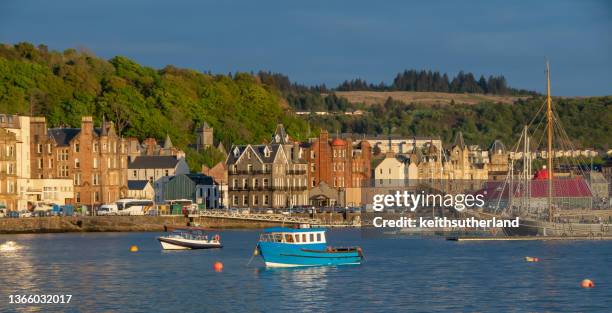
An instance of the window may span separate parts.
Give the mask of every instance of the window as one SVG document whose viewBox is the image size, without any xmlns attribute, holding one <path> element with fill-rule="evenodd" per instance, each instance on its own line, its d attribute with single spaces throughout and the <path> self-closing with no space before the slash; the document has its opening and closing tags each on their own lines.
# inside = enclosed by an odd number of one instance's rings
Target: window
<svg viewBox="0 0 612 313">
<path fill-rule="evenodd" d="M 235 173 L 237 172 L 237 165 L 233 165 L 232 168 L 232 172 Z"/>
<path fill-rule="evenodd" d="M 95 185 L 99 185 L 99 175 L 98 173 L 94 173 L 92 176 L 92 184 Z"/>
<path fill-rule="evenodd" d="M 266 178 L 264 178 L 262 182 L 264 188 L 268 187 L 268 179 Z"/>
<path fill-rule="evenodd" d="M 53 159 L 49 158 L 51 159 L 48 159 L 48 167 L 49 169 L 53 168 Z"/>
<path fill-rule="evenodd" d="M 251 173 L 252 171 L 252 166 L 253 168 L 252 164 L 248 164 L 247 167 L 247 173 Z"/>
<path fill-rule="evenodd" d="M 74 178 L 74 185 L 79 186 L 81 185 L 81 174 L 79 173 L 75 173 Z"/>
<path fill-rule="evenodd" d="M 43 167 L 43 159 L 38 159 L 38 169 L 42 169 Z"/>
<path fill-rule="evenodd" d="M 235 196 L 234 194 L 232 201 L 233 205 L 236 206 L 238 205 L 238 196 Z"/>
<path fill-rule="evenodd" d="M 313 149 L 310 153 L 311 160 L 312 159 L 316 158 L 315 157 L 315 152 Z"/>
<path fill-rule="evenodd" d="M 316 236 L 316 240 L 317 242 L 321 242 L 322 241 L 321 238 L 321 233 L 317 233 Z"/>
<path fill-rule="evenodd" d="M 52 148 L 51 144 L 47 144 L 47 153 L 50 154 L 52 153 Z"/>
<path fill-rule="evenodd" d="M 94 158 L 93 161 L 93 168 L 96 169 L 97 169 L 99 165 L 98 158 Z"/>
<path fill-rule="evenodd" d="M 62 177 L 68 177 L 68 167 L 67 165 L 63 165 L 61 167 L 60 165 L 59 171 L 59 175 L 57 176 Z"/>
<path fill-rule="evenodd" d="M 244 206 L 248 206 L 248 199 L 246 195 L 243 195 L 243 204 Z"/>
<path fill-rule="evenodd" d="M 254 206 L 255 206 L 259 205 L 258 198 L 258 196 L 257 195 L 253 195 L 253 200 L 252 202 Z"/>
<path fill-rule="evenodd" d="M 269 197 L 268 195 L 264 195 L 263 198 L 263 204 L 265 205 L 269 205 Z"/>
<path fill-rule="evenodd" d="M 295 242 L 298 243 L 300 242 L 300 236 L 299 234 L 295 234 L 294 236 L 295 238 Z"/>
<path fill-rule="evenodd" d="M 37 153 L 40 153 L 38 154 L 42 153 L 42 144 L 37 144 Z"/>
<path fill-rule="evenodd" d="M 75 143 L 74 146 L 74 152 L 76 153 L 80 152 L 80 147 L 79 143 Z"/>
<path fill-rule="evenodd" d="M 165 176 L 169 176 L 169 171 L 167 168 L 165 171 Z"/>
<path fill-rule="evenodd" d="M 99 147 L 98 143 L 94 143 L 93 148 L 93 152 L 98 152 Z"/>
<path fill-rule="evenodd" d="M 137 176 L 137 170 L 133 170 L 133 178 L 136 178 Z"/>
<path fill-rule="evenodd" d="M 99 202 L 99 192 L 95 191 L 97 192 L 93 192 L 93 196 L 94 202 Z"/>
<path fill-rule="evenodd" d="M 78 158 L 75 158 L 74 163 L 74 167 L 76 168 L 80 168 L 80 162 Z"/>
<path fill-rule="evenodd" d="M 302 242 L 307 242 L 307 234 L 302 234 Z"/>
<path fill-rule="evenodd" d="M 75 196 L 76 200 L 74 200 L 78 203 L 82 202 L 81 201 L 80 192 L 76 192 Z"/>
</svg>

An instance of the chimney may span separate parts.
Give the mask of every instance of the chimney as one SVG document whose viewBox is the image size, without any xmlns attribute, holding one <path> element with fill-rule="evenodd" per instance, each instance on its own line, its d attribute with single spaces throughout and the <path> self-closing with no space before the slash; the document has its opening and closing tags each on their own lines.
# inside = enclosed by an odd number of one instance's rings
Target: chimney
<svg viewBox="0 0 612 313">
<path fill-rule="evenodd" d="M 92 116 L 84 116 L 82 117 L 81 126 L 81 130 L 84 134 L 91 135 L 93 132 L 93 120 Z"/>
</svg>

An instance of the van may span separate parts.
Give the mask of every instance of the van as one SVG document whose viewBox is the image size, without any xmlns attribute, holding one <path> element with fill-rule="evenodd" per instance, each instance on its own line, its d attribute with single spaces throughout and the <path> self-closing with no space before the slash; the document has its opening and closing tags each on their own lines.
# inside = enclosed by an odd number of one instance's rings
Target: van
<svg viewBox="0 0 612 313">
<path fill-rule="evenodd" d="M 98 216 L 102 216 L 117 215 L 118 213 L 118 208 L 116 204 L 102 204 L 97 210 L 97 214 Z"/>
</svg>

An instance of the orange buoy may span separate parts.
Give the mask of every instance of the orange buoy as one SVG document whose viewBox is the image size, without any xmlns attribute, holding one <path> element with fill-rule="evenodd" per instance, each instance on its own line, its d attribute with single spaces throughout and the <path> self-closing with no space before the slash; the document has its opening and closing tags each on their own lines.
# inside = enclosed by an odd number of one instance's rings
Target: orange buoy
<svg viewBox="0 0 612 313">
<path fill-rule="evenodd" d="M 130 252 L 138 252 L 139 249 L 138 248 L 136 245 L 132 245 L 130 248 Z"/>
<path fill-rule="evenodd" d="M 223 263 L 222 263 L 218 261 L 213 264 L 213 269 L 217 272 L 221 272 L 223 269 Z"/>
<path fill-rule="evenodd" d="M 583 281 L 582 279 L 581 286 L 583 288 L 594 288 L 595 286 L 594 282 L 592 280 L 588 279 L 584 279 Z"/>
<path fill-rule="evenodd" d="M 526 256 L 525 259 L 526 262 L 539 262 L 539 258 L 536 257 L 532 257 Z"/>
</svg>

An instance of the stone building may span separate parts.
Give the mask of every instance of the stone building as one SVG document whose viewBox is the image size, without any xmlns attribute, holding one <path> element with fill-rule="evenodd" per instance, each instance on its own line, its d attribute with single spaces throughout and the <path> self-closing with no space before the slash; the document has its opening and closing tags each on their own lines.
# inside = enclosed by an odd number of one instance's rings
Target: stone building
<svg viewBox="0 0 612 313">
<path fill-rule="evenodd" d="M 127 141 L 127 148 L 128 158 L 129 162 L 133 162 L 137 156 L 173 156 L 177 158 L 185 158 L 185 152 L 178 148 L 174 146 L 171 140 L 169 135 L 167 134 L 163 144 L 158 143 L 156 139 L 152 138 L 146 138 L 140 143 L 137 138 L 131 137 L 126 139 Z"/>
<path fill-rule="evenodd" d="M 18 195 L 17 186 L 17 157 L 16 152 L 17 140 L 15 134 L 4 128 L 0 128 L 0 209 L 17 210 Z"/>
<path fill-rule="evenodd" d="M 226 161 L 228 172 L 230 207 L 250 207 L 281 208 L 308 205 L 308 177 L 307 168 L 308 164 L 304 157 L 304 152 L 298 143 L 290 140 L 282 124 L 279 123 L 270 143 L 255 145 L 234 145 L 230 150 Z"/>
<path fill-rule="evenodd" d="M 365 185 L 369 182 L 371 175 L 371 158 L 372 154 L 370 145 L 367 140 L 363 140 L 355 142 L 350 138 L 330 138 L 327 130 L 322 130 L 318 138 L 314 138 L 302 146 L 305 151 L 305 159 L 309 162 L 308 171 L 309 187 L 313 188 L 324 182 L 329 186 L 337 189 L 344 188 L 360 187 Z"/>
<path fill-rule="evenodd" d="M 196 150 L 199 151 L 207 148 L 213 146 L 213 128 L 209 126 L 205 121 L 197 131 L 197 132 Z"/>
<path fill-rule="evenodd" d="M 495 140 L 491 146 L 489 150 L 489 154 L 488 179 L 491 180 L 504 180 L 508 173 L 509 165 L 509 154 L 504 144 L 499 140 Z"/>
<path fill-rule="evenodd" d="M 449 152 L 449 159 L 445 166 L 446 168 L 450 169 L 448 179 L 461 180 L 486 180 L 488 177 L 488 161 L 473 156 L 475 155 L 479 155 L 475 149 L 469 147 L 465 144 L 462 133 L 459 131 L 456 136 L 455 141 Z"/>
<path fill-rule="evenodd" d="M 127 182 L 127 167 L 128 163 L 126 141 L 116 133 L 113 123 L 103 121 L 101 127 L 95 128 L 92 116 L 83 116 L 80 128 L 55 128 L 47 129 L 45 117 L 31 117 L 30 129 L 31 133 L 30 156 L 31 172 L 32 178 L 45 179 L 57 178 L 62 179 L 72 179 L 74 183 L 74 204 L 94 207 L 104 203 L 110 203 L 127 196 L 128 191 Z"/>
</svg>

